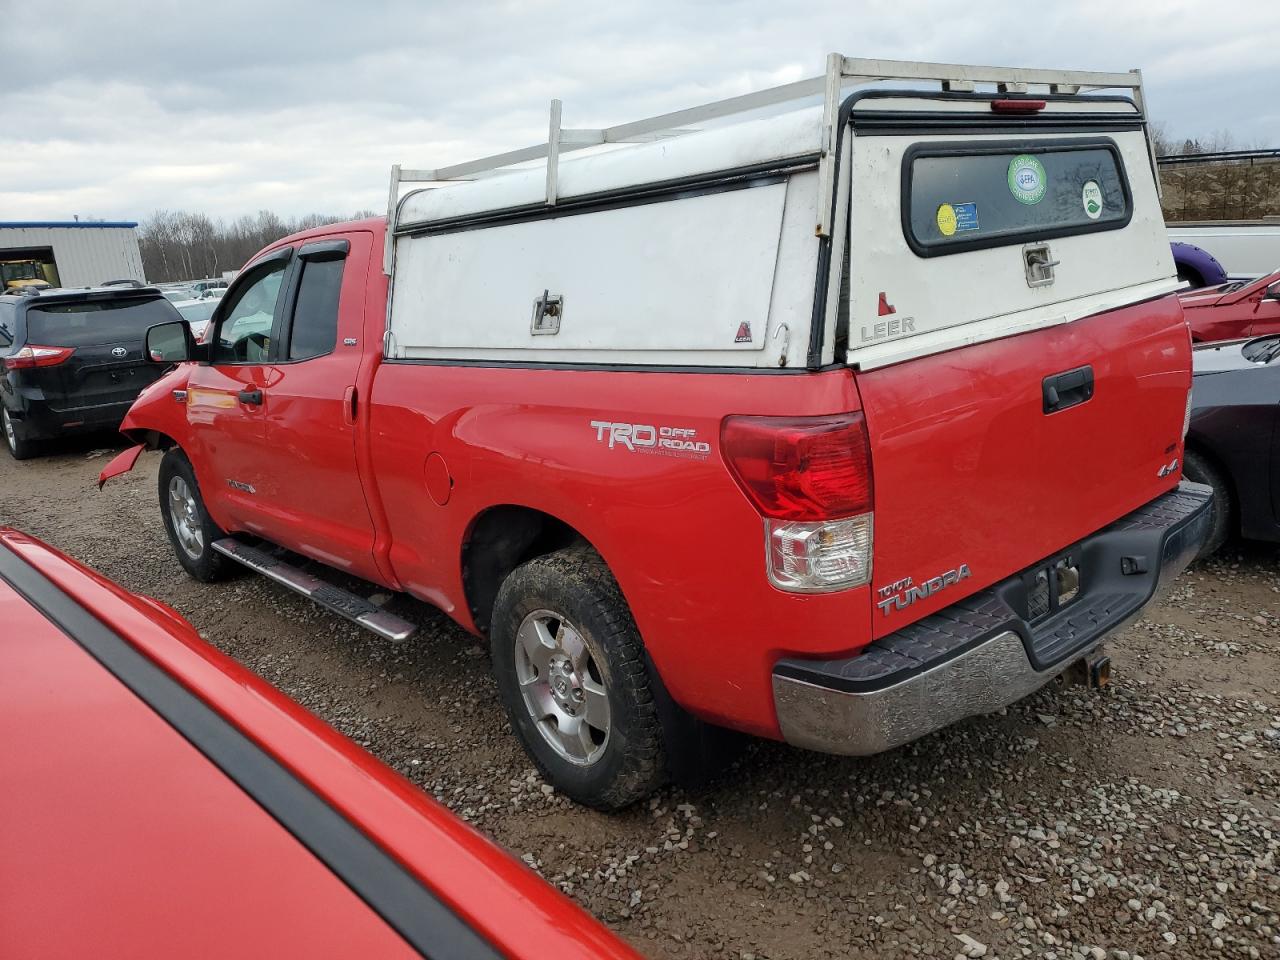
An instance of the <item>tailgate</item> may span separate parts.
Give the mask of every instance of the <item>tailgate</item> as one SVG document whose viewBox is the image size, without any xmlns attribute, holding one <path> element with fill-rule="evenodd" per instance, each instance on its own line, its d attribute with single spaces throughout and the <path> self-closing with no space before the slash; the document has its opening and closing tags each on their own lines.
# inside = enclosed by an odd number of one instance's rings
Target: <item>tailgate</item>
<svg viewBox="0 0 1280 960">
<path fill-rule="evenodd" d="M 973 104 L 974 127 L 923 125 L 918 134 L 901 122 L 889 133 L 855 117 L 851 169 L 850 262 L 844 327 L 869 430 L 875 482 L 874 623 L 878 637 L 1047 559 L 1176 485 L 1190 379 L 1190 340 L 1179 302 L 1169 294 L 1177 285 L 1143 133 L 1128 102 L 1097 105 L 1092 116 L 1052 101 L 1048 108 L 1074 111 L 1027 124 L 1025 131 L 998 129 L 986 104 Z"/>
<path fill-rule="evenodd" d="M 1165 297 L 1064 325 L 939 354 L 858 375 L 871 443 L 875 482 L 874 627 L 877 638 L 1056 553 L 1175 485 L 1190 378 L 1190 343 L 1177 299 Z M 1093 397 L 1055 413 L 1045 413 L 1044 379 L 1083 367 L 1092 369 Z M 938 577 L 949 582 L 926 598 L 913 598 L 908 586 L 923 586 Z"/>
</svg>

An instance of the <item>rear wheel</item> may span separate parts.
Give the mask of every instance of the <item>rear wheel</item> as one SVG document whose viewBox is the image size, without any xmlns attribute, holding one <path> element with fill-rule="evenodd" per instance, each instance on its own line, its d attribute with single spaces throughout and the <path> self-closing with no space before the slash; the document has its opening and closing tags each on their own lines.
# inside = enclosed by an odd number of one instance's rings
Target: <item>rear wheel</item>
<svg viewBox="0 0 1280 960">
<path fill-rule="evenodd" d="M 165 454 L 160 466 L 158 480 L 160 507 L 164 524 L 178 561 L 193 578 L 203 582 L 211 582 L 225 577 L 230 571 L 232 562 L 212 549 L 211 543 L 227 536 L 210 518 L 205 508 L 191 464 L 181 449 L 173 448 Z"/>
<path fill-rule="evenodd" d="M 11 418 L 7 409 L 0 409 L 0 424 L 3 428 L 7 450 L 14 459 L 19 461 L 31 458 L 37 454 L 36 443 L 23 437 L 18 426 Z"/>
<path fill-rule="evenodd" d="M 1212 463 L 1196 451 L 1187 450 L 1184 455 L 1184 478 L 1210 486 L 1214 493 L 1209 534 L 1196 559 L 1210 556 L 1223 546 L 1231 532 L 1231 519 L 1234 514 L 1234 502 L 1233 493 L 1222 472 Z"/>
<path fill-rule="evenodd" d="M 550 784 L 577 802 L 602 810 L 616 810 L 647 796 L 666 780 L 661 726 L 644 657 L 642 641 L 621 592 L 603 560 L 587 546 L 578 546 L 530 560 L 515 570 L 502 585 L 495 603 L 491 633 L 492 659 L 500 693 L 513 728 L 531 758 Z"/>
</svg>

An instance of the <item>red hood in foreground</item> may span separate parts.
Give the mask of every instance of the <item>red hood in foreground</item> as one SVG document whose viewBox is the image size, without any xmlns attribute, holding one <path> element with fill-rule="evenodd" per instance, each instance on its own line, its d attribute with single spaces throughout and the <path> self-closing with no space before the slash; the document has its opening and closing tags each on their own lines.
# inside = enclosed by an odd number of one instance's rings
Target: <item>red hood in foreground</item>
<svg viewBox="0 0 1280 960">
<path fill-rule="evenodd" d="M 137 597 L 28 536 L 0 527 L 0 712 L 7 735 L 0 746 L 0 767 L 6 772 L 5 815 L 0 821 L 0 920 L 6 956 L 302 957 L 633 958 L 637 955 L 575 905 L 383 764 L 234 661 L 205 644 L 178 614 L 156 601 Z"/>
</svg>

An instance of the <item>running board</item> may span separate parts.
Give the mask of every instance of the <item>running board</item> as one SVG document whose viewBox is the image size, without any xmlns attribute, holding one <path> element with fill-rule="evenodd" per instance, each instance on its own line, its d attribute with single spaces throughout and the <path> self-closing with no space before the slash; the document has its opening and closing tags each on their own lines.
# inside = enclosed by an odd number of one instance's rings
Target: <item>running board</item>
<svg viewBox="0 0 1280 960">
<path fill-rule="evenodd" d="M 310 599 L 329 610 L 342 616 L 386 639 L 396 641 L 407 639 L 417 628 L 413 623 L 386 612 L 358 595 L 335 586 L 262 550 L 228 537 L 210 543 L 214 550 Z"/>
</svg>

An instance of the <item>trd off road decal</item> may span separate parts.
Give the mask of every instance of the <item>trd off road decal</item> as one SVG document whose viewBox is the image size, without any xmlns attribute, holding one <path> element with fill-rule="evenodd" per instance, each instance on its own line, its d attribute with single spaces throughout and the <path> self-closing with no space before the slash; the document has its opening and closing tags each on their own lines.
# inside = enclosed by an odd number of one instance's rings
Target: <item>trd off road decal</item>
<svg viewBox="0 0 1280 960">
<path fill-rule="evenodd" d="M 697 431 L 691 428 L 593 420 L 589 425 L 594 429 L 597 442 L 606 443 L 609 449 L 621 448 L 634 453 L 648 453 L 685 458 L 704 459 L 711 453 L 709 443 L 697 439 Z"/>
</svg>

